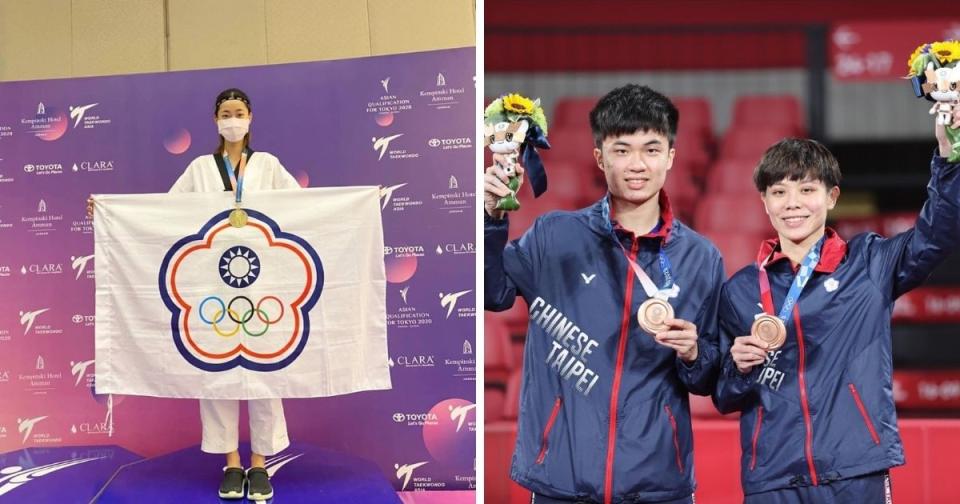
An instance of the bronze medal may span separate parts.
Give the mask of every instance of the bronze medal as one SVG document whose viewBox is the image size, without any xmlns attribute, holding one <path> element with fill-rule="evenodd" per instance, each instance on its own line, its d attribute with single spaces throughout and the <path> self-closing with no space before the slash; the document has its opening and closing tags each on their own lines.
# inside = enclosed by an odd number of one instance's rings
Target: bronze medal
<svg viewBox="0 0 960 504">
<path fill-rule="evenodd" d="M 247 223 L 248 217 L 246 212 L 242 209 L 236 207 L 229 215 L 229 222 L 232 226 L 236 228 L 240 228 L 244 227 Z"/>
<path fill-rule="evenodd" d="M 756 318 L 751 327 L 751 334 L 759 338 L 765 344 L 768 351 L 779 349 L 786 342 L 786 326 L 780 318 L 768 314 L 764 314 Z"/>
<path fill-rule="evenodd" d="M 669 326 L 664 323 L 666 319 L 674 317 L 674 311 L 672 307 L 668 302 L 658 298 L 650 298 L 640 305 L 637 315 L 639 325 L 645 331 L 651 334 L 654 334 L 668 330 Z"/>
</svg>

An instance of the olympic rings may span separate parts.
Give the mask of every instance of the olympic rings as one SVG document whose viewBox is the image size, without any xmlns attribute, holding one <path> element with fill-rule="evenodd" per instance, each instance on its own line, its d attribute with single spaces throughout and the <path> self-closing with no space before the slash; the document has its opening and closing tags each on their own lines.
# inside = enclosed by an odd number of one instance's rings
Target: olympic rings
<svg viewBox="0 0 960 504">
<path fill-rule="evenodd" d="M 208 296 L 201 301 L 197 310 L 199 319 L 204 323 L 212 327 L 216 334 L 225 338 L 233 337 L 242 329 L 247 336 L 259 337 L 267 333 L 270 326 L 281 321 L 285 314 L 284 304 L 277 296 L 266 296 L 262 298 L 255 304 L 247 296 L 236 296 L 225 304 L 223 300 L 216 296 Z M 267 309 L 262 307 L 266 300 L 273 300 L 279 307 L 279 314 L 272 321 Z M 263 323 L 263 329 L 259 331 L 250 330 L 247 324 L 252 320 L 254 315 Z M 205 313 L 205 306 L 210 302 L 220 305 L 210 320 Z M 225 331 L 218 325 L 227 317 L 236 324 L 235 328 L 229 331 Z M 245 301 L 249 307 L 242 312 L 242 317 L 234 308 L 234 304 L 238 301 Z"/>
<path fill-rule="evenodd" d="M 218 329 L 217 323 L 213 323 L 212 326 L 214 330 L 219 336 L 226 337 L 231 337 L 235 335 L 239 330 L 241 326 L 239 323 L 234 330 L 225 334 Z M 219 319 L 217 320 L 222 320 L 223 313 L 220 311 L 218 311 L 216 316 L 214 317 Z M 233 319 L 233 315 L 236 313 L 230 310 L 231 319 Z"/>
<path fill-rule="evenodd" d="M 248 322 L 253 315 L 254 306 L 251 300 L 245 296 L 235 296 L 230 302 L 228 306 L 228 313 L 230 313 L 230 309 L 232 309 L 233 304 L 238 300 L 245 300 L 249 305 L 249 309 L 241 319 L 236 319 L 231 315 L 231 320 L 236 323 L 241 324 Z M 246 315 L 249 314 L 249 317 Z"/>
</svg>

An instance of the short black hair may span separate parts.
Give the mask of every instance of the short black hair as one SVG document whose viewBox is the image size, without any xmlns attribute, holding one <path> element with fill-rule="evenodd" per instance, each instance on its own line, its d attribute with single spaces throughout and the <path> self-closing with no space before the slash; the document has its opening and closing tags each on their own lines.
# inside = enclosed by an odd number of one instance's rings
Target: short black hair
<svg viewBox="0 0 960 504">
<path fill-rule="evenodd" d="M 250 100 L 245 92 L 237 88 L 230 88 L 221 92 L 217 97 L 215 102 L 214 115 L 216 116 L 219 111 L 219 106 L 224 102 L 230 100 L 239 100 L 244 103 L 249 111 L 252 111 Z"/>
<path fill-rule="evenodd" d="M 754 172 L 753 179 L 756 187 L 762 194 L 769 187 L 786 179 L 794 181 L 800 181 L 806 179 L 822 181 L 828 189 L 838 186 L 841 180 L 841 174 L 837 160 L 829 150 L 822 144 L 812 139 L 785 138 L 767 149 Z"/>
<path fill-rule="evenodd" d="M 604 140 L 610 137 L 633 134 L 639 131 L 650 131 L 662 134 L 668 138 L 669 145 L 672 146 L 676 136 L 679 118 L 679 112 L 675 105 L 664 95 L 646 86 L 635 84 L 628 84 L 611 91 L 601 98 L 590 113 L 590 123 L 596 147 L 600 148 Z"/>
</svg>

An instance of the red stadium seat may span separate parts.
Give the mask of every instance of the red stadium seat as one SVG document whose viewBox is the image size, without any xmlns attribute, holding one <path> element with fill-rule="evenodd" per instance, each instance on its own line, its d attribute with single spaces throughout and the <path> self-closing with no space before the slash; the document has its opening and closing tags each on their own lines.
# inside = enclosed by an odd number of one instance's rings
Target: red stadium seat
<svg viewBox="0 0 960 504">
<path fill-rule="evenodd" d="M 791 136 L 805 136 L 804 120 L 800 102 L 795 96 L 787 95 L 751 95 L 739 97 L 734 104 L 733 117 L 731 123 L 731 128 L 751 127 L 763 127 L 786 128 Z"/>
<path fill-rule="evenodd" d="M 600 97 L 566 97 L 558 100 L 555 106 L 554 113 L 551 123 L 553 128 L 570 128 L 589 129 L 589 114 L 596 104 Z"/>
<path fill-rule="evenodd" d="M 505 391 L 501 384 L 486 384 L 484 391 L 484 423 L 489 424 L 498 421 L 502 419 L 505 394 Z"/>
<path fill-rule="evenodd" d="M 552 148 L 539 150 L 546 166 L 549 171 L 551 163 L 558 161 L 573 164 L 577 166 L 582 166 L 588 169 L 597 167 L 593 153 L 594 145 L 590 127 L 586 125 L 580 128 L 562 128 L 554 127 L 549 130 L 548 139 Z"/>
<path fill-rule="evenodd" d="M 485 381 L 504 383 L 514 367 L 513 355 L 509 330 L 505 321 L 491 312 L 484 312 L 484 339 L 485 343 L 484 358 L 484 365 Z"/>
<path fill-rule="evenodd" d="M 513 305 L 511 308 L 502 312 L 494 313 L 493 316 L 502 320 L 506 325 L 511 336 L 525 335 L 527 327 L 528 316 L 526 303 L 521 296 L 517 296 Z"/>
<path fill-rule="evenodd" d="M 694 221 L 695 227 L 700 233 L 709 231 L 735 233 L 750 233 L 771 234 L 773 231 L 758 193 L 750 198 L 737 195 L 711 194 L 705 194 L 698 204 Z"/>
<path fill-rule="evenodd" d="M 709 169 L 705 191 L 710 194 L 721 194 L 740 195 L 744 197 L 756 197 L 759 192 L 753 182 L 753 173 L 757 164 L 745 159 L 723 159 L 713 164 Z"/>
<path fill-rule="evenodd" d="M 772 229 L 768 234 L 758 233 L 736 233 L 712 231 L 706 231 L 701 233 L 714 243 L 720 251 L 723 259 L 725 273 L 728 278 L 744 267 L 754 262 L 763 240 L 774 235 Z"/>
<path fill-rule="evenodd" d="M 737 159 L 749 161 L 755 163 L 759 162 L 766 150 L 773 145 L 783 139 L 792 136 L 791 131 L 783 127 L 769 126 L 736 126 L 729 129 L 724 137 L 720 150 L 719 159 Z"/>
<path fill-rule="evenodd" d="M 694 216 L 694 211 L 700 197 L 700 192 L 696 183 L 690 170 L 682 165 L 675 164 L 668 174 L 664 186 L 664 190 L 669 197 L 674 215 L 686 224 L 690 224 Z"/>
<path fill-rule="evenodd" d="M 709 150 L 713 148 L 714 138 L 711 107 L 709 101 L 705 98 L 692 97 L 688 98 L 679 98 L 673 99 L 674 105 L 678 108 L 680 115 L 678 136 L 688 131 L 699 137 L 700 143 Z"/>
</svg>

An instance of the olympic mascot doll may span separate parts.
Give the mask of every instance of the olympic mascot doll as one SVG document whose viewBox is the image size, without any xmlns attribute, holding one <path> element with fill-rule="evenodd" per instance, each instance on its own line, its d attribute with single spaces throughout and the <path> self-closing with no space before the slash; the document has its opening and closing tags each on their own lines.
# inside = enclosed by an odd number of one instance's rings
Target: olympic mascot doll
<svg viewBox="0 0 960 504">
<path fill-rule="evenodd" d="M 496 210 L 513 211 L 520 209 L 520 204 L 516 197 L 516 193 L 521 183 L 516 167 L 518 159 L 522 157 L 522 164 L 528 174 L 535 197 L 539 197 L 546 189 L 547 185 L 545 169 L 536 148 L 551 148 L 547 139 L 547 122 L 539 98 L 535 101 L 517 94 L 508 94 L 494 100 L 484 111 L 484 144 L 496 155 L 494 161 L 508 176 L 507 186 L 512 194 L 503 197 L 497 202 Z"/>
<path fill-rule="evenodd" d="M 937 114 L 937 124 L 945 126 L 946 133 L 952 147 L 948 162 L 960 162 L 960 129 L 957 124 L 951 124 L 950 118 L 953 110 L 960 105 L 960 52 L 960 42 L 954 41 L 936 42 L 919 46 L 910 57 L 908 61 L 910 71 L 907 78 L 911 79 L 916 96 L 925 98 L 935 103 L 929 111 L 930 115 Z"/>
</svg>

